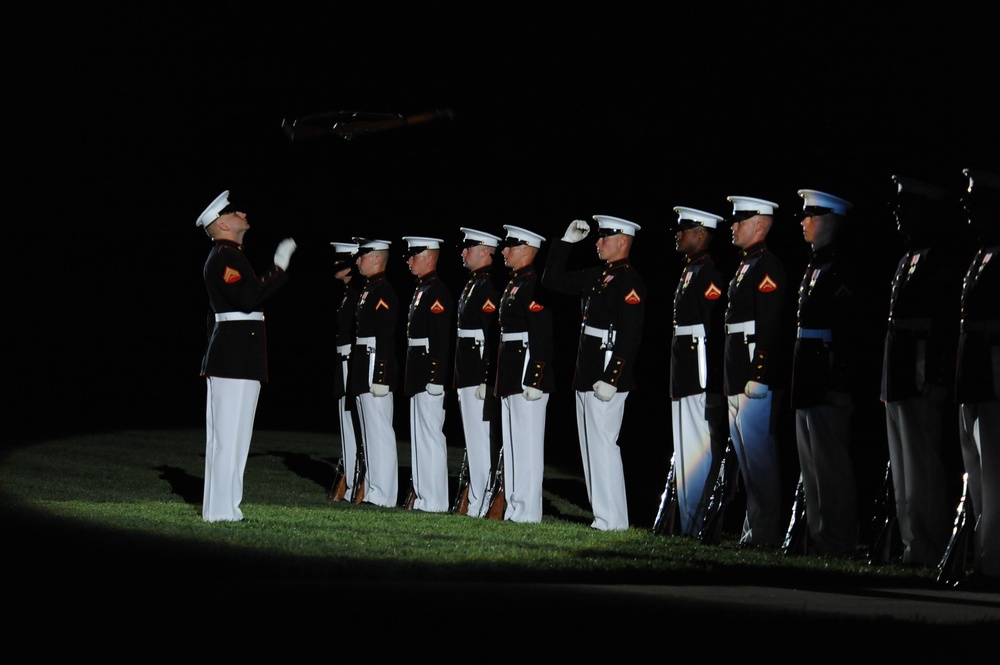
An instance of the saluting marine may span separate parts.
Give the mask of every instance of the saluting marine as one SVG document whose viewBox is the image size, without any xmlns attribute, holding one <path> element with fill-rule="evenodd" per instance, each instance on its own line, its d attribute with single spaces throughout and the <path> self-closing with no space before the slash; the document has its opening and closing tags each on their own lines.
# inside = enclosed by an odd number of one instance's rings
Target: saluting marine
<svg viewBox="0 0 1000 665">
<path fill-rule="evenodd" d="M 624 471 L 618 440 L 628 395 L 635 387 L 635 365 L 641 340 L 647 287 L 629 260 L 629 252 L 640 225 L 617 217 L 594 215 L 598 225 L 597 253 L 603 264 L 588 269 L 566 272 L 571 246 L 589 236 L 590 225 L 581 219 L 571 222 L 562 238 L 552 246 L 543 276 L 543 284 L 552 290 L 581 297 L 583 311 L 573 385 L 576 395 L 576 414 L 585 482 L 594 516 L 591 527 L 600 530 L 623 530 L 629 527 L 628 507 Z"/>
</svg>

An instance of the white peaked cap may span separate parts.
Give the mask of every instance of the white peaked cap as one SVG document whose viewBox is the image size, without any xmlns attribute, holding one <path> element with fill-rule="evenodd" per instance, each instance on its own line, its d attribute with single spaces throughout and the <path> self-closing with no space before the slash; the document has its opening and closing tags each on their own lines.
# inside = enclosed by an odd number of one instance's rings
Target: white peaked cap
<svg viewBox="0 0 1000 665">
<path fill-rule="evenodd" d="M 507 232 L 507 238 L 523 241 L 528 245 L 536 248 L 540 248 L 542 243 L 545 239 L 543 236 L 523 228 L 512 225 L 504 225 L 503 227 Z"/>
<path fill-rule="evenodd" d="M 403 238 L 410 249 L 418 248 L 429 249 L 436 249 L 440 248 L 440 244 L 444 240 L 437 238 L 415 236 L 404 236 Z"/>
<path fill-rule="evenodd" d="M 702 226 L 713 229 L 717 228 L 719 223 L 723 221 L 723 217 L 700 210 L 688 207 L 679 206 L 672 209 L 678 214 L 678 226 L 682 226 L 682 222 L 690 222 L 692 226 Z"/>
<path fill-rule="evenodd" d="M 897 183 L 897 193 L 901 194 L 906 193 L 917 195 L 932 201 L 936 201 L 940 202 L 945 201 L 948 195 L 947 190 L 939 186 L 912 178 L 896 175 L 892 176 L 893 181 Z"/>
<path fill-rule="evenodd" d="M 348 243 L 342 242 L 331 242 L 330 244 L 338 254 L 348 254 L 353 255 L 357 253 L 359 246 L 357 242 Z"/>
<path fill-rule="evenodd" d="M 368 251 L 385 250 L 389 250 L 392 241 L 375 239 L 354 238 L 355 242 L 357 242 L 359 251 L 362 250 Z"/>
<path fill-rule="evenodd" d="M 213 201 L 198 217 L 196 221 L 196 226 L 205 228 L 217 219 L 220 215 L 221 211 L 225 209 L 229 204 L 228 196 L 230 192 L 226 190 L 216 197 Z"/>
<path fill-rule="evenodd" d="M 502 241 L 502 239 L 495 235 L 469 228 L 463 227 L 460 229 L 464 234 L 466 240 L 477 242 L 480 244 L 492 247 L 497 247 Z"/>
<path fill-rule="evenodd" d="M 733 213 L 753 211 L 761 215 L 774 215 L 774 210 L 779 207 L 777 203 L 757 198 L 740 196 L 730 196 L 726 199 L 733 203 Z"/>
<path fill-rule="evenodd" d="M 849 209 L 853 208 L 853 204 L 841 198 L 821 191 L 810 189 L 800 189 L 797 193 L 803 200 L 803 209 L 814 207 L 828 208 L 834 213 L 840 215 L 846 215 Z"/>
<path fill-rule="evenodd" d="M 636 231 L 642 229 L 639 225 L 633 222 L 616 217 L 603 215 L 594 215 L 593 219 L 598 222 L 599 229 L 613 230 L 625 235 L 634 236 Z"/>
</svg>

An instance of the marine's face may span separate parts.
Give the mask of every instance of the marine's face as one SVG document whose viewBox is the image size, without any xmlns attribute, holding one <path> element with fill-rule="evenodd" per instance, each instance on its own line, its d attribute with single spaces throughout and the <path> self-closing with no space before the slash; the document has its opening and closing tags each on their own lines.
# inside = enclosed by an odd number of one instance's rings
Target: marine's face
<svg viewBox="0 0 1000 665">
<path fill-rule="evenodd" d="M 685 255 L 689 255 L 695 252 L 697 248 L 699 230 L 695 228 L 679 229 L 675 235 L 675 246 L 677 251 Z"/>
<path fill-rule="evenodd" d="M 743 220 L 732 223 L 731 228 L 733 245 L 742 249 L 747 247 L 751 244 L 756 231 L 760 216 L 758 215 Z"/>
</svg>

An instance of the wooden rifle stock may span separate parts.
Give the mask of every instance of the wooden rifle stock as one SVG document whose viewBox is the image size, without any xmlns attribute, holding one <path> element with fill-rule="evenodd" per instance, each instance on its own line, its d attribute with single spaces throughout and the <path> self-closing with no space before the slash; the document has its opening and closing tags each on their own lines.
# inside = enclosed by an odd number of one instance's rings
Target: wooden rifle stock
<svg viewBox="0 0 1000 665">
<path fill-rule="evenodd" d="M 890 460 L 887 464 L 882 491 L 876 499 L 872 528 L 872 537 L 868 560 L 871 565 L 885 565 L 901 553 L 903 548 L 901 536 L 899 530 Z"/>
<path fill-rule="evenodd" d="M 675 465 L 676 451 L 671 457 L 670 468 L 666 484 L 652 529 L 653 533 L 657 535 L 677 535 L 679 519 L 679 509 L 676 485 Z"/>
<path fill-rule="evenodd" d="M 365 494 L 364 485 L 367 468 L 366 459 L 363 445 L 359 442 L 357 449 L 357 459 L 354 483 L 352 489 L 351 502 L 355 504 L 359 504 L 363 502 Z"/>
<path fill-rule="evenodd" d="M 971 499 L 968 495 L 968 473 L 964 473 L 962 494 L 957 509 L 951 538 L 938 567 L 939 572 L 937 582 L 951 586 L 956 586 L 967 577 L 972 551 L 971 543 L 975 529 L 974 510 L 970 510 L 972 503 Z"/>
<path fill-rule="evenodd" d="M 711 495 L 703 526 L 698 537 L 703 544 L 717 545 L 721 542 L 721 538 L 726 508 L 738 491 L 739 468 L 734 446 L 730 437 L 720 466 L 719 473 Z"/>
<path fill-rule="evenodd" d="M 490 485 L 486 493 L 482 517 L 486 519 L 503 520 L 505 511 L 506 504 L 504 487 L 503 464 L 503 449 L 501 448 L 499 454 L 496 468 L 491 479 Z"/>
<path fill-rule="evenodd" d="M 800 475 L 795 491 L 791 517 L 782 548 L 784 555 L 807 555 L 809 540 L 808 525 L 806 511 L 806 500 L 802 476 Z"/>
<path fill-rule="evenodd" d="M 357 136 L 390 130 L 413 125 L 421 124 L 440 119 L 450 119 L 454 117 L 454 111 L 446 108 L 408 115 L 385 113 L 357 112 L 345 111 L 309 115 L 293 119 L 283 119 L 282 128 L 288 139 L 294 141 L 329 136 L 335 136 L 349 141 Z"/>
<path fill-rule="evenodd" d="M 459 474 L 458 483 L 458 487 L 455 500 L 451 508 L 450 512 L 462 515 L 467 515 L 469 507 L 468 495 L 469 489 L 468 458 L 468 453 L 466 449 L 463 459 Z"/>
<path fill-rule="evenodd" d="M 335 477 L 329 494 L 329 498 L 334 501 L 340 501 L 345 499 L 346 495 L 346 480 L 343 457 L 338 462 L 335 472 Z"/>
</svg>

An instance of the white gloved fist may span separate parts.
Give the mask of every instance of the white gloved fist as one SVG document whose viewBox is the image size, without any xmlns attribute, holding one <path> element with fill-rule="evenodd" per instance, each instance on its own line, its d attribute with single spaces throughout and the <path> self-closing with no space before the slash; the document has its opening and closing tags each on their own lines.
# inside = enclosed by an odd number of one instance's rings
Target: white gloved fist
<svg viewBox="0 0 1000 665">
<path fill-rule="evenodd" d="M 528 401 L 535 401 L 540 400 L 544 393 L 539 389 L 528 386 L 522 386 L 523 390 L 522 396 Z"/>
<path fill-rule="evenodd" d="M 602 401 L 609 402 L 617 392 L 617 387 L 603 381 L 597 381 L 593 386 L 596 397 Z"/>
<path fill-rule="evenodd" d="M 434 396 L 439 396 L 443 394 L 444 390 L 444 386 L 439 384 L 429 383 L 426 386 L 426 391 L 429 395 Z"/>
<path fill-rule="evenodd" d="M 286 238 L 280 242 L 275 252 L 274 259 L 274 264 L 283 270 L 287 270 L 291 256 L 297 247 L 295 241 L 291 238 Z"/>
<path fill-rule="evenodd" d="M 590 226 L 586 221 L 580 220 L 574 220 L 567 228 L 562 240 L 571 243 L 575 243 L 583 240 L 590 234 Z"/>
<path fill-rule="evenodd" d="M 487 383 L 481 383 L 477 388 L 475 394 L 476 398 L 480 400 L 485 400 L 487 392 Z"/>
<path fill-rule="evenodd" d="M 389 386 L 384 384 L 373 384 L 371 387 L 371 392 L 374 397 L 383 397 L 389 394 Z"/>
<path fill-rule="evenodd" d="M 768 386 L 765 384 L 751 380 L 747 382 L 744 391 L 747 397 L 754 399 L 761 399 L 766 397 L 768 393 Z"/>
</svg>

